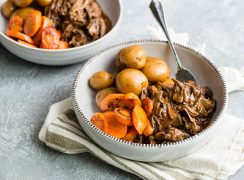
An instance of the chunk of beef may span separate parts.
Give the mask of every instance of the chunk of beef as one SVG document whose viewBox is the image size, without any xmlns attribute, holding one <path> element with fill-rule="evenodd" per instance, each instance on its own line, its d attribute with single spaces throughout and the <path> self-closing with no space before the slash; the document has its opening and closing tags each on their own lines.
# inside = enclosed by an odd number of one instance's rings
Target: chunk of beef
<svg viewBox="0 0 244 180">
<path fill-rule="evenodd" d="M 153 110 L 149 118 L 154 129 L 154 132 L 152 136 L 155 136 L 158 142 L 162 143 L 181 140 L 195 134 L 199 133 L 206 125 L 208 123 L 215 108 L 216 104 L 215 100 L 212 97 L 212 91 L 208 88 L 199 86 L 193 81 L 189 81 L 182 83 L 177 80 L 173 79 L 174 83 L 170 86 L 165 86 L 164 83 L 159 82 L 156 84 L 143 89 L 142 92 L 141 99 L 149 97 L 153 103 Z"/>
<path fill-rule="evenodd" d="M 159 140 L 166 140 L 173 141 L 173 142 L 182 140 L 190 136 L 189 134 L 183 131 L 173 127 L 170 127 L 168 128 L 163 131 L 158 132 L 155 136 L 156 139 Z"/>
<path fill-rule="evenodd" d="M 111 22 L 108 18 L 102 11 L 98 3 L 94 0 L 53 0 L 51 4 L 45 8 L 45 16 L 49 17 L 53 22 L 54 26 L 62 31 L 63 35 L 62 34 L 63 39 L 67 42 L 72 46 L 80 46 L 88 43 L 100 38 L 106 34 L 111 28 Z"/>
</svg>

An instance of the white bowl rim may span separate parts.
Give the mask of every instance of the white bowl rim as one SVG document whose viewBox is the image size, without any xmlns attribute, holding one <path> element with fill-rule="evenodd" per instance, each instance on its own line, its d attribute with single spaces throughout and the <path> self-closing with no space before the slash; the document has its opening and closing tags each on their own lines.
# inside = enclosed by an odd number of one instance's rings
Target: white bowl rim
<svg viewBox="0 0 244 180">
<path fill-rule="evenodd" d="M 81 46 L 64 49 L 49 49 L 37 48 L 24 45 L 19 43 L 6 35 L 4 32 L 0 31 L 0 36 L 1 36 L 6 39 L 6 40 L 11 42 L 16 45 L 19 46 L 36 51 L 43 52 L 53 53 L 62 52 L 70 52 L 86 48 L 90 46 L 94 46 L 96 44 L 100 42 L 106 38 L 116 30 L 119 26 L 122 20 L 123 14 L 123 3 L 121 1 L 123 0 L 116 0 L 118 1 L 119 9 L 119 15 L 118 19 L 115 24 L 111 29 L 110 31 L 100 38 L 92 42 Z"/>
<path fill-rule="evenodd" d="M 136 40 L 123 42 L 109 47 L 99 52 L 92 57 L 82 66 L 80 70 L 77 74 L 74 81 L 73 85 L 73 89 L 72 98 L 74 110 L 81 116 L 83 121 L 85 121 L 85 123 L 103 136 L 104 136 L 111 140 L 125 145 L 142 147 L 159 148 L 170 147 L 174 147 L 185 144 L 189 143 L 194 140 L 203 135 L 215 126 L 227 107 L 227 103 L 228 97 L 226 85 L 225 81 L 222 75 L 218 69 L 213 63 L 210 59 L 203 55 L 199 52 L 187 46 L 181 44 L 175 43 L 174 44 L 179 47 L 183 48 L 196 54 L 203 58 L 210 66 L 212 66 L 219 76 L 221 81 L 222 81 L 224 93 L 223 100 L 223 105 L 221 108 L 219 113 L 210 125 L 206 128 L 200 132 L 194 135 L 180 141 L 167 143 L 165 144 L 143 144 L 132 142 L 126 141 L 112 136 L 108 134 L 107 134 L 92 124 L 89 119 L 87 119 L 78 105 L 78 103 L 76 97 L 77 92 L 76 90 L 78 80 L 84 69 L 99 56 L 105 52 L 106 52 L 112 49 L 120 46 L 133 44 L 138 43 L 163 43 L 168 44 L 167 41 L 159 40 L 148 39 L 146 40 Z"/>
</svg>

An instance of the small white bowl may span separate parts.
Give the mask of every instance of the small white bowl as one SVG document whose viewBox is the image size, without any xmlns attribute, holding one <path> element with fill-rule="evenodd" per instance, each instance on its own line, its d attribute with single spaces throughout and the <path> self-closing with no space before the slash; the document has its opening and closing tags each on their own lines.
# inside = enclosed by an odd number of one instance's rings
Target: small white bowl
<svg viewBox="0 0 244 180">
<path fill-rule="evenodd" d="M 5 32 L 7 28 L 7 19 L 3 17 L 0 12 L 0 41 L 4 47 L 6 47 L 9 51 L 18 56 L 28 61 L 39 64 L 48 65 L 66 65 L 80 62 L 85 60 L 106 47 L 111 41 L 115 36 L 117 32 L 120 25 L 123 14 L 122 0 L 97 0 L 97 1 L 103 10 L 108 16 L 112 22 L 113 27 L 106 35 L 99 39 L 91 43 L 78 47 L 60 50 L 50 50 L 38 48 L 33 48 L 22 45 L 5 35 Z M 6 1 L 4 0 L 0 0 L 0 6 Z"/>
<path fill-rule="evenodd" d="M 195 135 L 181 141 L 167 144 L 158 144 L 154 145 L 133 143 L 134 142 L 128 142 L 108 135 L 97 128 L 90 122 L 90 119 L 93 114 L 100 110 L 96 107 L 95 98 L 95 91 L 89 87 L 88 81 L 92 74 L 101 70 L 106 70 L 110 72 L 116 71 L 115 64 L 115 58 L 120 49 L 133 44 L 139 44 L 143 46 L 148 56 L 159 57 L 165 59 L 170 68 L 172 77 L 174 77 L 176 72 L 176 65 L 172 58 L 172 55 L 167 42 L 154 40 L 144 40 L 142 41 L 138 41 L 128 42 L 116 45 L 104 50 L 93 57 L 85 64 L 79 72 L 74 82 L 73 89 L 73 106 L 79 121 L 79 122 L 84 130 L 93 141 L 103 148 L 112 153 L 125 158 L 133 160 L 149 162 L 154 162 L 168 160 L 178 158 L 194 152 L 201 147 L 207 142 L 214 137 L 215 132 L 218 131 L 218 125 L 221 124 L 220 118 L 226 108 L 227 100 L 227 95 L 225 83 L 220 73 L 210 60 L 202 55 L 198 52 L 188 47 L 182 45 L 176 44 L 176 48 L 183 65 L 193 73 L 197 81 L 197 83 L 203 86 L 208 86 L 213 92 L 213 96 L 217 103 L 217 107 L 214 113 L 209 126 L 201 132 Z"/>
</svg>

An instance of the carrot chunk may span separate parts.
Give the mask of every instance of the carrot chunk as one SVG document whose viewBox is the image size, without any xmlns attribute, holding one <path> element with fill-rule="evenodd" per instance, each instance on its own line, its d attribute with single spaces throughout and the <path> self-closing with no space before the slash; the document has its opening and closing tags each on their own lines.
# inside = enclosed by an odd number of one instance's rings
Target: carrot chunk
<svg viewBox="0 0 244 180">
<path fill-rule="evenodd" d="M 136 129 L 132 126 L 130 128 L 129 126 L 126 134 L 122 139 L 128 141 L 133 142 L 138 136 L 139 135 Z"/>
<path fill-rule="evenodd" d="M 23 41 L 19 39 L 18 42 L 19 43 L 26 46 L 38 48 L 36 46 L 25 41 Z"/>
<path fill-rule="evenodd" d="M 53 27 L 53 23 L 52 22 L 48 17 L 44 16 L 42 16 L 42 18 L 41 23 L 42 23 L 40 28 L 38 32 L 37 32 L 33 38 L 34 41 L 37 46 L 39 46 L 41 43 L 42 38 L 42 34 L 43 30 L 47 27 Z"/>
<path fill-rule="evenodd" d="M 29 36 L 19 32 L 13 31 L 7 31 L 7 35 L 11 37 L 19 39 L 27 42 L 31 44 L 35 44 L 34 43 L 31 37 L 29 37 Z"/>
<path fill-rule="evenodd" d="M 129 110 L 122 108 L 116 108 L 114 111 L 115 116 L 118 121 L 123 124 L 127 126 L 133 126 L 131 115 L 131 112 Z"/>
<path fill-rule="evenodd" d="M 94 125 L 101 130 L 106 133 L 108 132 L 108 123 L 106 119 L 105 118 L 103 113 L 96 113 L 92 116 L 91 121 L 93 125 Z"/>
<path fill-rule="evenodd" d="M 153 108 L 153 103 L 151 99 L 147 97 L 143 99 L 142 102 L 142 106 L 146 113 L 148 117 L 149 117 L 152 112 Z"/>
<path fill-rule="evenodd" d="M 60 37 L 60 35 L 57 30 L 53 27 L 46 27 L 43 31 L 42 33 L 41 48 L 50 49 L 57 49 L 59 45 Z"/>
<path fill-rule="evenodd" d="M 100 109 L 103 111 L 114 110 L 116 108 L 124 108 L 130 110 L 134 110 L 132 109 L 136 106 L 134 105 L 140 105 L 141 107 L 141 102 L 138 96 L 132 93 L 129 93 L 125 95 L 123 94 L 110 94 L 103 99 L 100 104 Z"/>
<path fill-rule="evenodd" d="M 154 130 L 150 122 L 149 121 L 146 127 L 143 132 L 143 135 L 147 137 L 148 136 L 152 135 L 154 131 Z"/>
<path fill-rule="evenodd" d="M 124 137 L 126 134 L 127 130 L 127 126 L 123 124 L 122 124 L 116 119 L 113 111 L 108 111 L 104 113 L 105 119 L 107 120 L 108 124 L 108 134 L 115 137 L 120 138 Z"/>
<path fill-rule="evenodd" d="M 147 126 L 149 122 L 149 121 L 145 112 L 141 106 L 137 105 L 136 105 L 133 110 L 132 115 L 132 120 L 135 128 L 140 135 L 142 135 L 143 132 Z"/>
<path fill-rule="evenodd" d="M 19 16 L 13 16 L 15 17 L 11 17 L 10 21 L 9 19 L 8 30 L 6 31 L 10 31 L 21 32 L 23 31 L 23 18 L 22 18 Z"/>
<path fill-rule="evenodd" d="M 29 35 L 31 37 L 35 35 L 37 33 L 41 26 L 42 20 L 42 16 L 40 11 L 34 10 L 32 11 L 27 15 L 24 26 L 24 30 L 25 34 Z"/>
<path fill-rule="evenodd" d="M 141 102 L 139 98 L 136 94 L 132 93 L 127 93 L 125 96 L 125 104 L 128 109 L 133 110 L 133 108 L 136 106 L 134 105 L 138 105 L 141 106 Z"/>
<path fill-rule="evenodd" d="M 125 95 L 123 94 L 109 94 L 101 101 L 100 105 L 100 109 L 103 111 L 113 110 L 118 107 L 121 107 L 121 105 L 125 99 Z"/>
<path fill-rule="evenodd" d="M 60 41 L 59 44 L 58 49 L 65 49 L 70 48 L 70 45 L 65 41 Z"/>
<path fill-rule="evenodd" d="M 53 23 L 52 22 L 48 17 L 44 16 L 42 16 L 42 21 L 41 28 L 42 28 L 51 27 L 49 26 L 53 27 Z"/>
</svg>

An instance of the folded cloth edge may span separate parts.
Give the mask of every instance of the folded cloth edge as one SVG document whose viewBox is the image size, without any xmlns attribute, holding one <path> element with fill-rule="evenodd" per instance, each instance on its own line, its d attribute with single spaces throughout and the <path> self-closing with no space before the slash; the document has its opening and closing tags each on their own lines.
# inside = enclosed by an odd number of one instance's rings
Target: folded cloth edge
<svg viewBox="0 0 244 180">
<path fill-rule="evenodd" d="M 70 97 L 66 99 L 51 105 L 50 108 L 43 125 L 40 131 L 38 136 L 41 141 L 45 143 L 46 143 L 46 131 L 47 133 L 46 129 L 47 129 L 49 124 L 51 123 L 53 119 L 52 116 L 54 116 L 56 114 L 61 114 L 66 110 L 71 107 L 72 107 L 72 100 L 71 102 L 72 97 Z M 55 108 L 58 106 L 60 108 Z"/>
</svg>

